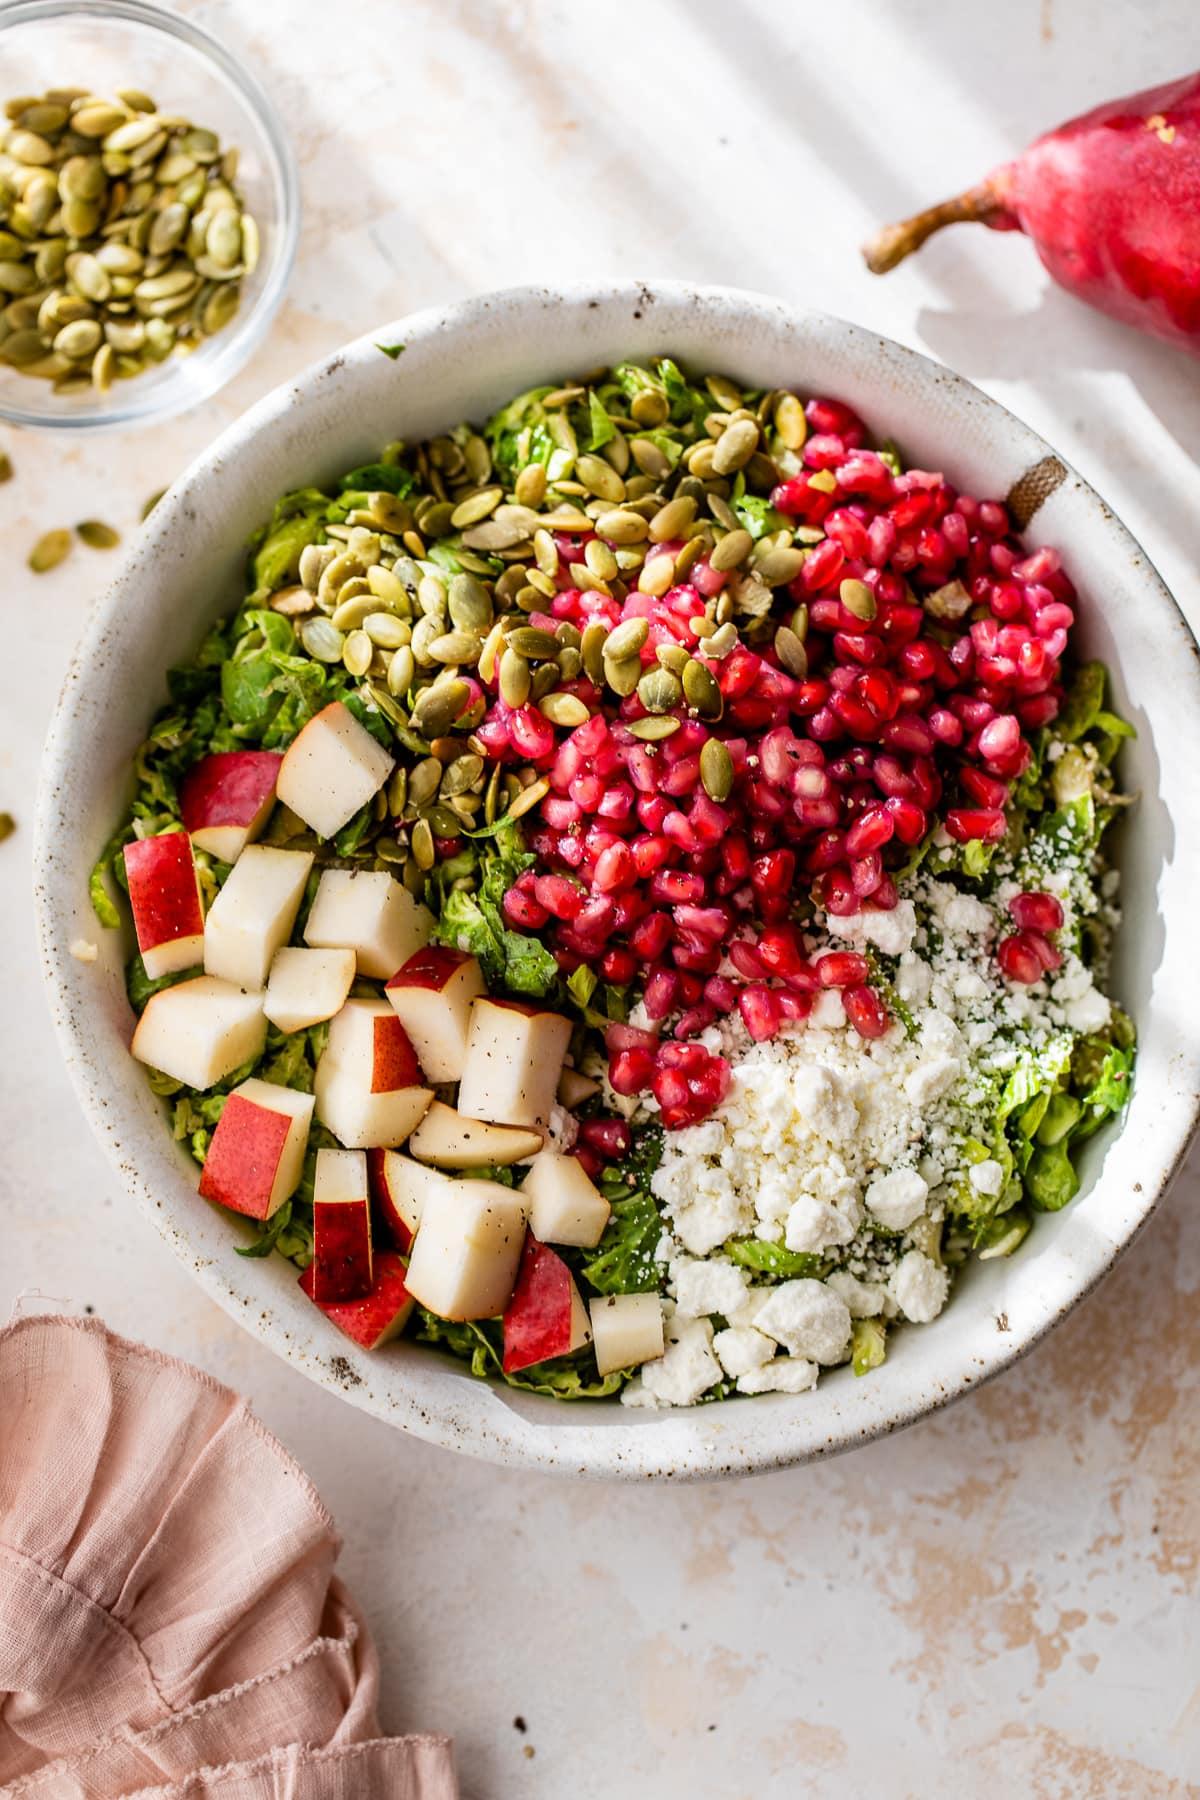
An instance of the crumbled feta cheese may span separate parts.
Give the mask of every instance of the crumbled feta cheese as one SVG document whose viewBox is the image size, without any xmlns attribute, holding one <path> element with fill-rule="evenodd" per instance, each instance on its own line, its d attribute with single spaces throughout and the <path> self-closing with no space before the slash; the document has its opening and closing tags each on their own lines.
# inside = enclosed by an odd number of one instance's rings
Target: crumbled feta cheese
<svg viewBox="0 0 1200 1800">
<path fill-rule="evenodd" d="M 678 1320 L 674 1318 L 667 1322 L 668 1346 L 660 1359 L 643 1365 L 641 1375 L 642 1389 L 653 1401 L 663 1405 L 685 1406 L 694 1404 L 708 1388 L 721 1379 L 721 1367 L 712 1351 L 713 1333 L 711 1324 L 704 1319 Z"/>
<path fill-rule="evenodd" d="M 900 1168 L 877 1177 L 867 1187 L 865 1199 L 867 1209 L 882 1225 L 895 1230 L 904 1230 L 916 1220 L 925 1210 L 929 1190 L 926 1181 L 913 1169 Z"/>
<path fill-rule="evenodd" d="M 70 955 L 75 959 L 85 963 L 91 963 L 96 961 L 98 956 L 98 947 L 94 941 L 80 937 L 72 940 L 68 947 Z"/>
<path fill-rule="evenodd" d="M 1064 1010 L 1067 1025 L 1073 1030 L 1085 1034 L 1100 1031 L 1108 1024 L 1111 1014 L 1111 1002 L 1092 985 L 1085 993 L 1069 1001 Z"/>
<path fill-rule="evenodd" d="M 564 1153 L 569 1152 L 575 1143 L 578 1133 L 578 1123 L 574 1114 L 560 1104 L 554 1104 L 551 1109 L 548 1124 L 548 1136 L 555 1149 Z"/>
<path fill-rule="evenodd" d="M 713 1259 L 703 1261 L 677 1262 L 671 1265 L 672 1285 L 679 1312 L 695 1317 L 716 1314 L 727 1317 L 736 1312 L 742 1301 L 748 1284 L 745 1272 L 727 1260 Z"/>
<path fill-rule="evenodd" d="M 860 1281 L 850 1271 L 838 1270 L 826 1277 L 826 1283 L 845 1303 L 852 1319 L 877 1316 L 884 1308 L 884 1290 L 879 1285 Z"/>
<path fill-rule="evenodd" d="M 773 1340 L 752 1327 L 731 1327 L 714 1334 L 713 1348 L 727 1375 L 736 1378 L 744 1375 L 770 1361 L 776 1354 L 777 1346 Z"/>
<path fill-rule="evenodd" d="M 810 1024 L 815 1029 L 834 1030 L 844 1027 L 847 1021 L 841 994 L 837 989 L 826 989 L 818 994 L 810 1014 Z"/>
<path fill-rule="evenodd" d="M 767 1301 L 757 1312 L 755 1323 L 758 1329 L 772 1337 L 794 1355 L 808 1357 L 818 1363 L 831 1364 L 842 1360 L 848 1347 L 851 1328 L 850 1314 L 844 1300 L 819 1280 L 801 1279 L 784 1283 L 773 1289 Z"/>
<path fill-rule="evenodd" d="M 795 1357 L 780 1357 L 740 1376 L 737 1383 L 738 1391 L 744 1394 L 759 1394 L 773 1391 L 796 1394 L 806 1391 L 815 1386 L 818 1378 L 818 1368 L 814 1362 Z"/>
<path fill-rule="evenodd" d="M 999 1195 L 1004 1185 L 1004 1169 L 1000 1162 L 990 1157 L 975 1164 L 969 1169 L 968 1178 L 970 1186 L 979 1194 L 990 1197 Z"/>
<path fill-rule="evenodd" d="M 940 1313 L 948 1294 L 949 1278 L 946 1270 L 920 1251 L 910 1250 L 904 1255 L 889 1279 L 888 1292 L 905 1318 L 914 1323 L 928 1323 Z"/>
<path fill-rule="evenodd" d="M 892 909 L 858 913 L 840 917 L 828 914 L 825 922 L 829 933 L 858 944 L 871 943 L 886 955 L 900 956 L 911 947 L 916 931 L 916 915 L 912 900 L 902 899 Z"/>
<path fill-rule="evenodd" d="M 828 1248 L 848 1243 L 855 1237 L 857 1220 L 841 1209 L 827 1201 L 810 1194 L 802 1194 L 790 1207 L 787 1214 L 784 1242 L 789 1251 L 820 1253 Z"/>
</svg>

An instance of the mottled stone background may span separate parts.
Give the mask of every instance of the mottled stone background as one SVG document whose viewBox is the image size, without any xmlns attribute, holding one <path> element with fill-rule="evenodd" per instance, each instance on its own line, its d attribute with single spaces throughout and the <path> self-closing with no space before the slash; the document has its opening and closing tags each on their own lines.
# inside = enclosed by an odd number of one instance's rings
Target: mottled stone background
<svg viewBox="0 0 1200 1800">
<path fill-rule="evenodd" d="M 1068 112 L 1184 71 L 1197 60 L 1195 0 L 844 0 L 839 6 L 740 0 L 544 0 L 212 0 L 182 8 L 238 46 L 276 96 L 299 147 L 306 214 L 299 266 L 277 329 L 254 367 L 214 403 L 170 426 L 82 447 L 0 430 L 18 475 L 0 494 L 6 563 L 0 595 L 0 801 L 20 827 L 0 851 L 4 965 L 0 1067 L 0 1312 L 30 1289 L 186 1356 L 243 1390 L 312 1473 L 346 1530 L 345 1575 L 367 1604 L 385 1656 L 387 1724 L 455 1731 L 468 1800 L 852 1800 L 856 1798 L 1168 1800 L 1200 1792 L 1198 1319 L 1200 1163 L 1194 1163 L 1117 1273 L 1029 1359 L 978 1395 L 902 1436 L 827 1465 L 733 1485 L 634 1491 L 495 1472 L 400 1438 L 291 1374 L 210 1305 L 122 1196 L 75 1111 L 39 995 L 28 897 L 31 807 L 41 739 L 65 662 L 105 565 L 84 549 L 50 577 L 27 575 L 27 548 L 45 528 L 99 515 L 131 532 L 143 500 L 263 390 L 339 341 L 416 306 L 523 279 L 663 274 L 740 283 L 856 317 L 950 362 L 1028 418 L 1095 482 L 1142 540 L 1194 621 L 1200 617 L 1200 366 L 1085 312 L 1052 288 L 1026 243 L 963 229 L 885 283 L 863 273 L 855 249 L 870 225 L 965 184 Z"/>
</svg>

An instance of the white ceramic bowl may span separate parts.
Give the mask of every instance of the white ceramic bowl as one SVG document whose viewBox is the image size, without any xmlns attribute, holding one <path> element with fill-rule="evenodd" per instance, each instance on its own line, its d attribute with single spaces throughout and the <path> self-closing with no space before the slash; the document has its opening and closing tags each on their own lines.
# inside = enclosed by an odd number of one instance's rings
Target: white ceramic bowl
<svg viewBox="0 0 1200 1800">
<path fill-rule="evenodd" d="M 1195 918 L 1200 884 L 1200 679 L 1195 642 L 1143 552 L 1093 491 L 1029 429 L 966 382 L 913 352 L 851 325 L 729 289 L 628 284 L 587 290 L 518 289 L 423 313 L 373 332 L 276 391 L 226 432 L 161 501 L 119 575 L 95 609 L 64 687 L 47 744 L 37 826 L 36 876 L 42 959 L 60 1040 L 85 1111 L 130 1193 L 218 1302 L 276 1353 L 359 1407 L 442 1445 L 499 1461 L 592 1476 L 692 1477 L 775 1468 L 854 1446 L 938 1407 L 1014 1361 L 1098 1281 L 1148 1218 L 1183 1154 L 1197 1114 L 1200 990 Z M 721 1402 L 685 1412 L 635 1413 L 616 1405 L 570 1405 L 482 1384 L 430 1349 L 405 1342 L 372 1357 L 339 1338 L 297 1290 L 294 1270 L 281 1259 L 246 1261 L 233 1254 L 234 1224 L 196 1197 L 196 1168 L 167 1135 L 161 1110 L 127 1051 L 132 1022 L 121 979 L 127 943 L 98 929 L 87 902 L 87 871 L 123 807 L 131 755 L 164 691 L 164 668 L 190 655 L 207 625 L 240 596 L 245 541 L 281 492 L 365 461 L 388 438 L 416 438 L 488 411 L 524 386 L 656 351 L 763 386 L 786 385 L 843 397 L 919 465 L 941 468 L 978 495 L 1005 494 L 1023 476 L 1025 496 L 1052 488 L 1026 530 L 1029 543 L 1058 545 L 1084 597 L 1081 644 L 1113 669 L 1117 703 L 1139 728 L 1123 772 L 1141 798 L 1119 834 L 1125 911 L 1113 986 L 1138 1023 L 1141 1057 L 1127 1118 L 1086 1147 L 1082 1193 L 1066 1211 L 1042 1218 L 1016 1258 L 972 1267 L 936 1324 L 896 1332 L 884 1368 L 867 1380 L 834 1371 L 813 1394 Z M 78 936 L 100 941 L 99 961 L 84 965 L 67 948 Z M 400 341 L 406 352 L 390 362 L 375 345 Z"/>
</svg>

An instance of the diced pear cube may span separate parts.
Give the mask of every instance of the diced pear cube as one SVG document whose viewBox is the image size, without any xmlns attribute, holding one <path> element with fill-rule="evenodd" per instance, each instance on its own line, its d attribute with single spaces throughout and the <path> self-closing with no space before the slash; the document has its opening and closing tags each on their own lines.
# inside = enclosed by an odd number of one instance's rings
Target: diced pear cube
<svg viewBox="0 0 1200 1800">
<path fill-rule="evenodd" d="M 264 988 L 273 957 L 291 933 L 313 862 L 313 854 L 252 844 L 243 851 L 210 908 L 205 927 L 204 962 L 205 972 L 251 991 Z"/>
<path fill-rule="evenodd" d="M 571 1034 L 571 1021 L 563 1015 L 520 1002 L 482 998 L 474 1001 L 458 1100 L 458 1111 L 474 1118 L 505 1124 L 547 1128 Z"/>
<path fill-rule="evenodd" d="M 597 1368 L 601 1375 L 656 1359 L 664 1354 L 664 1326 L 661 1300 L 656 1293 L 597 1296 L 591 1300 L 590 1311 Z"/>
<path fill-rule="evenodd" d="M 155 993 L 150 997 L 134 1032 L 130 1051 L 139 1061 L 188 1086 L 202 1090 L 215 1084 L 241 1065 L 260 1055 L 265 1045 L 266 1027 L 261 994 L 247 994 L 226 981 L 203 975 Z"/>
<path fill-rule="evenodd" d="M 609 1203 L 591 1180 L 576 1157 L 546 1147 L 533 1160 L 522 1186 L 529 1208 L 530 1226 L 536 1237 L 543 1242 L 591 1248 L 598 1243 L 608 1222 L 611 1210 Z"/>
<path fill-rule="evenodd" d="M 512 1293 L 525 1234 L 525 1210 L 520 1194 L 498 1183 L 481 1180 L 448 1181 L 426 1194 L 410 1261 L 406 1286 L 419 1303 L 446 1320 L 489 1318 L 502 1314 Z"/>
<path fill-rule="evenodd" d="M 331 1019 L 344 1005 L 355 977 L 356 965 L 353 950 L 313 949 L 286 945 L 277 951 L 272 961 L 264 1001 L 264 1012 L 270 1022 L 286 1033 L 292 1033 Z"/>
<path fill-rule="evenodd" d="M 309 720 L 285 753 L 278 777 L 277 797 L 322 838 L 332 838 L 381 788 L 394 767 L 394 759 L 341 702 L 336 700 Z"/>
<path fill-rule="evenodd" d="M 387 980 L 430 939 L 435 923 L 432 913 L 414 899 L 405 887 L 385 871 L 330 870 L 323 871 L 304 930 L 305 943 L 312 946 L 349 948 L 356 953 L 358 973 L 369 977 Z"/>
</svg>

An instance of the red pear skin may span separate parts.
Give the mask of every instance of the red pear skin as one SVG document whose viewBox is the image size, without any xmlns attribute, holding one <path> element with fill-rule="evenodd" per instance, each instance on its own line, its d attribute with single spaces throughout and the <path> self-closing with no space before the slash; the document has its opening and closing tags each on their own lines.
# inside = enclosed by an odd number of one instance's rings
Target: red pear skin
<svg viewBox="0 0 1200 1800">
<path fill-rule="evenodd" d="M 389 1092 L 407 1087 L 424 1085 L 424 1078 L 416 1053 L 400 1019 L 394 1016 L 374 1019 L 371 1093 Z"/>
<path fill-rule="evenodd" d="M 262 1107 L 234 1093 L 225 1102 L 202 1168 L 199 1187 L 200 1195 L 251 1218 L 262 1220 L 269 1215 L 271 1191 L 292 1120 L 287 1114 Z"/>
<path fill-rule="evenodd" d="M 872 272 L 886 273 L 946 224 L 971 221 L 1029 236 L 1048 271 L 1064 288 L 1097 310 L 1200 355 L 1200 75 L 1199 71 L 1162 86 L 1104 104 L 1040 137 L 1022 154 L 961 195 L 884 230 L 863 248 Z"/>
<path fill-rule="evenodd" d="M 204 922 L 197 887 L 191 842 L 186 833 L 175 831 L 126 843 L 123 854 L 139 948 L 143 953 L 171 940 L 203 932 Z"/>
<path fill-rule="evenodd" d="M 187 832 L 224 825 L 239 827 L 248 825 L 275 788 L 283 754 L 263 751 L 234 751 L 209 754 L 187 771 L 179 791 L 181 817 Z"/>
<path fill-rule="evenodd" d="M 503 1365 L 505 1372 L 514 1372 L 568 1352 L 571 1348 L 572 1278 L 563 1259 L 527 1231 L 514 1291 L 503 1317 L 504 1346 Z"/>
<path fill-rule="evenodd" d="M 391 1251 L 383 1251 L 375 1258 L 374 1277 L 370 1290 L 360 1298 L 344 1301 L 315 1301 L 319 1308 L 341 1332 L 364 1349 L 374 1350 L 400 1334 L 415 1304 L 405 1285 L 405 1266 L 399 1255 Z M 313 1264 L 299 1276 L 299 1287 L 313 1300 Z"/>
</svg>

